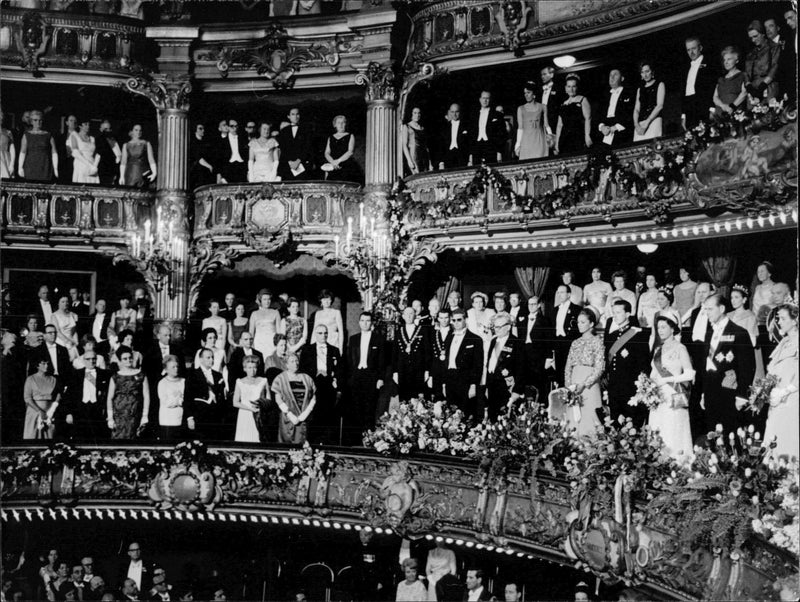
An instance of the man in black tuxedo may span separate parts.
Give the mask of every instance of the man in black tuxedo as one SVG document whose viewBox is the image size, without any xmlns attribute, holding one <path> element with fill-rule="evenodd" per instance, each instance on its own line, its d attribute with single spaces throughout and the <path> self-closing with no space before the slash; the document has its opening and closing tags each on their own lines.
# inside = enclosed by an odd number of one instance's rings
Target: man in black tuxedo
<svg viewBox="0 0 800 602">
<path fill-rule="evenodd" d="M 277 137 L 280 148 L 280 156 L 278 170 L 278 174 L 283 181 L 291 181 L 312 179 L 313 160 L 312 139 L 311 134 L 300 122 L 300 110 L 295 106 L 288 113 L 289 124 L 281 129 Z"/>
<path fill-rule="evenodd" d="M 359 318 L 360 333 L 350 336 L 347 351 L 347 366 L 349 378 L 350 401 L 345 416 L 347 427 L 345 431 L 345 439 L 347 443 L 360 443 L 361 432 L 375 427 L 378 396 L 378 391 L 383 387 L 386 369 L 384 338 L 372 330 L 372 313 L 364 311 Z"/>
<path fill-rule="evenodd" d="M 121 160 L 121 150 L 117 141 L 114 137 L 111 131 L 111 124 L 109 120 L 103 120 L 100 125 L 99 132 L 95 139 L 97 154 L 101 156 L 98 166 L 98 175 L 100 182 L 103 186 L 112 186 L 116 184 L 119 176 L 119 164 Z"/>
<path fill-rule="evenodd" d="M 49 299 L 49 287 L 45 285 L 40 286 L 37 294 L 38 298 L 32 313 L 36 314 L 39 320 L 38 323 L 40 328 L 49 323 L 53 312 L 53 309 Z"/>
<path fill-rule="evenodd" d="M 245 376 L 243 362 L 246 357 L 253 356 L 258 359 L 258 364 L 256 372 L 256 376 L 260 377 L 265 376 L 265 366 L 263 354 L 252 346 L 253 340 L 253 334 L 245 330 L 240 337 L 240 345 L 234 348 L 230 356 L 228 363 L 228 390 L 232 392 L 235 390 L 235 385 L 237 380 Z M 319 397 L 317 403 L 317 409 L 319 406 Z"/>
<path fill-rule="evenodd" d="M 78 316 L 79 319 L 86 317 L 85 306 L 84 306 L 77 287 L 70 287 L 68 292 L 69 296 L 70 311 Z"/>
<path fill-rule="evenodd" d="M 447 402 L 459 408 L 468 416 L 477 417 L 477 392 L 482 380 L 484 356 L 483 351 L 483 341 L 480 336 L 467 329 L 466 322 L 466 314 L 463 309 L 457 308 L 451 312 L 452 331 L 448 335 L 445 343 L 447 358 L 445 377 L 445 390 Z"/>
<path fill-rule="evenodd" d="M 564 385 L 564 372 L 567 358 L 571 344 L 579 335 L 577 324 L 577 317 L 581 309 L 579 305 L 572 303 L 570 299 L 570 289 L 563 284 L 557 288 L 555 314 L 553 319 L 555 334 L 553 338 L 553 351 L 556 374 L 555 380 L 560 384 Z"/>
<path fill-rule="evenodd" d="M 392 367 L 393 377 L 398 386 L 400 400 L 405 401 L 427 392 L 427 384 L 431 362 L 429 355 L 431 347 L 428 329 L 415 323 L 416 314 L 413 307 L 406 307 L 402 314 L 403 323 L 398 330 L 392 348 Z"/>
<path fill-rule="evenodd" d="M 682 123 L 685 130 L 689 130 L 695 127 L 702 120 L 708 121 L 709 115 L 709 109 L 713 107 L 713 96 L 717 79 L 714 71 L 705 61 L 702 45 L 698 37 L 690 37 L 685 40 L 685 48 L 690 62 L 685 68 L 683 80 L 684 86 L 684 93 L 682 105 Z"/>
<path fill-rule="evenodd" d="M 544 315 L 538 295 L 528 298 L 526 314 L 517 318 L 517 327 L 518 337 L 523 343 L 523 362 L 525 378 L 525 385 L 535 387 L 538 401 L 544 403 L 549 391 L 549 379 L 545 367 L 546 362 L 552 350 L 553 329 L 551 320 Z"/>
<path fill-rule="evenodd" d="M 188 429 L 194 433 L 198 439 L 215 440 L 225 439 L 224 427 L 228 406 L 225 399 L 223 378 L 222 374 L 212 369 L 214 356 L 211 349 L 205 348 L 200 351 L 200 367 L 189 371 L 186 381 L 184 399 L 184 414 Z"/>
<path fill-rule="evenodd" d="M 118 576 L 116 583 L 123 583 L 123 594 L 125 591 L 125 581 L 132 581 L 137 590 L 141 591 L 141 588 L 151 581 L 155 565 L 145 561 L 142 557 L 141 547 L 138 542 L 134 541 L 129 544 L 127 552 L 129 557 L 120 563 L 117 574 Z M 130 590 L 130 583 L 127 588 Z"/>
<path fill-rule="evenodd" d="M 549 154 L 552 154 L 552 144 L 550 144 L 557 129 L 559 110 L 561 104 L 565 98 L 565 93 L 561 90 L 557 89 L 554 80 L 554 68 L 551 66 L 547 66 L 541 69 L 540 74 L 542 84 L 539 91 L 539 101 L 547 107 L 547 122 L 545 126 L 548 140 Z"/>
<path fill-rule="evenodd" d="M 81 322 L 82 329 L 82 333 L 90 335 L 97 341 L 96 348 L 99 354 L 106 356 L 110 353 L 110 345 L 108 337 L 109 330 L 111 327 L 111 313 L 106 311 L 107 305 L 105 299 L 98 299 L 95 305 L 95 311 Z"/>
<path fill-rule="evenodd" d="M 238 130 L 239 128 L 237 119 L 228 119 L 228 135 L 221 139 L 218 155 L 219 159 L 219 164 L 218 168 L 223 179 L 226 183 L 237 183 L 246 181 L 247 170 L 249 155 L 248 141 L 246 135 L 240 135 Z"/>
<path fill-rule="evenodd" d="M 156 340 L 149 343 L 147 350 L 143 355 L 143 368 L 149 384 L 151 395 L 151 400 L 156 401 L 158 397 L 157 389 L 159 381 L 165 375 L 164 362 L 170 355 L 178 358 L 178 374 L 181 378 L 186 376 L 186 366 L 184 354 L 179 344 L 172 341 L 172 327 L 167 323 L 161 323 L 156 332 Z M 158 424 L 158 403 L 150 403 L 149 423 L 152 427 Z"/>
<path fill-rule="evenodd" d="M 503 116 L 491 107 L 491 93 L 485 90 L 480 93 L 479 102 L 480 108 L 468 123 L 469 165 L 479 166 L 483 163 L 488 164 L 496 163 L 502 160 L 502 150 L 507 134 Z"/>
<path fill-rule="evenodd" d="M 227 322 L 231 322 L 236 316 L 235 312 L 236 300 L 234 293 L 228 291 L 224 298 L 224 304 L 223 308 L 219 311 L 219 316 L 226 320 Z"/>
<path fill-rule="evenodd" d="M 635 97 L 631 92 L 623 87 L 624 77 L 620 69 L 614 68 L 609 73 L 609 91 L 603 98 L 603 104 L 600 111 L 598 128 L 601 137 L 600 142 L 609 147 L 617 146 L 631 142 L 633 138 L 633 113 L 635 102 Z"/>
<path fill-rule="evenodd" d="M 480 569 L 469 569 L 467 573 L 465 582 L 467 590 L 464 594 L 463 601 L 479 601 L 479 602 L 491 600 L 492 596 L 488 589 L 484 583 L 484 571 Z"/>
<path fill-rule="evenodd" d="M 110 372 L 97 368 L 97 354 L 92 348 L 84 352 L 85 369 L 75 370 L 65 392 L 65 402 L 62 409 L 58 410 L 65 416 L 65 421 L 72 433 L 72 438 L 84 441 L 95 441 L 109 438 L 106 426 L 105 411 L 107 399 L 108 388 L 111 376 Z"/>
<path fill-rule="evenodd" d="M 648 415 L 647 409 L 641 406 L 632 407 L 627 403 L 636 392 L 636 380 L 640 373 L 649 373 L 649 337 L 639 328 L 632 325 L 630 320 L 632 308 L 629 302 L 623 299 L 617 299 L 612 306 L 612 317 L 606 321 L 604 340 L 606 355 L 606 389 L 608 396 L 610 415 L 614 421 L 621 415 L 632 418 L 636 427 L 642 426 Z"/>
<path fill-rule="evenodd" d="M 434 319 L 434 325 L 429 328 L 429 339 L 431 346 L 429 356 L 431 361 L 430 370 L 430 382 L 435 400 L 444 399 L 445 393 L 445 377 L 447 369 L 447 341 L 452 329 L 450 324 L 451 316 L 450 310 L 446 308 L 439 308 L 434 315 L 430 316 Z"/>
<path fill-rule="evenodd" d="M 35 348 L 29 359 L 28 370 L 28 375 L 33 374 L 37 370 L 39 362 L 44 361 L 49 364 L 48 370 L 48 374 L 56 376 L 62 389 L 71 378 L 73 369 L 69 357 L 69 353 L 65 347 L 56 343 L 57 333 L 56 327 L 50 324 L 46 324 L 44 331 L 44 343 Z"/>
<path fill-rule="evenodd" d="M 748 332 L 727 317 L 725 305 L 721 296 L 713 295 L 704 301 L 703 306 L 713 332 L 706 349 L 702 405 L 705 412 L 706 431 L 714 431 L 717 424 L 721 424 L 725 433 L 735 433 L 738 427 L 748 425 L 746 417 L 740 416 L 736 406 L 736 397 L 747 398 L 749 394 L 749 387 L 755 375 L 755 352 Z"/>
<path fill-rule="evenodd" d="M 339 413 L 340 383 L 342 383 L 342 374 L 343 366 L 338 348 L 327 343 L 328 337 L 328 328 L 323 324 L 318 324 L 314 330 L 314 341 L 303 346 L 300 353 L 300 359 L 299 370 L 313 378 L 316 386 L 316 403 L 310 429 L 309 438 L 312 443 L 334 444 L 339 442 L 339 438 L 335 435 L 337 419 Z"/>
<path fill-rule="evenodd" d="M 696 371 L 695 383 L 690 392 L 689 401 L 690 425 L 693 434 L 703 433 L 705 428 L 705 419 L 701 404 L 701 400 L 703 393 L 706 351 L 712 335 L 712 330 L 704 308 L 704 301 L 713 294 L 714 288 L 711 283 L 700 281 L 697 285 L 695 291 L 695 307 L 690 311 L 687 323 L 688 327 L 683 329 L 681 339 L 689 354 L 692 364 Z"/>
<path fill-rule="evenodd" d="M 496 334 L 490 342 L 487 363 L 487 396 L 488 414 L 491 419 L 495 419 L 506 410 L 506 406 L 512 404 L 524 394 L 523 362 L 524 352 L 522 341 L 511 334 L 511 316 L 505 312 L 497 313 L 494 319 L 494 326 Z"/>
<path fill-rule="evenodd" d="M 512 333 L 515 337 L 519 338 L 518 324 L 519 320 L 524 320 L 527 316 L 528 311 L 526 306 L 520 305 L 521 298 L 520 294 L 516 292 L 511 292 L 508 297 L 509 306 L 508 313 L 510 314 L 512 321 Z"/>
<path fill-rule="evenodd" d="M 467 138 L 467 129 L 461 118 L 460 104 L 454 103 L 449 107 L 446 119 L 438 135 L 438 139 L 435 146 L 438 157 L 437 158 L 438 168 L 443 169 L 467 166 L 469 152 Z"/>
</svg>

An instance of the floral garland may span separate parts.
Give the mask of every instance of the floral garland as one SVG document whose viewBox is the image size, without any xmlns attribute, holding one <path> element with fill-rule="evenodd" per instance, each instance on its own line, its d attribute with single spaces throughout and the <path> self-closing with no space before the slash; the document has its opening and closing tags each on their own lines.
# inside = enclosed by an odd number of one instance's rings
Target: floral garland
<svg viewBox="0 0 800 602">
<path fill-rule="evenodd" d="M 753 530 L 775 545 L 796 555 L 800 554 L 800 516 L 798 516 L 798 509 L 800 505 L 798 494 L 800 490 L 798 479 L 800 475 L 800 466 L 796 460 L 785 466 L 787 473 L 774 493 L 780 498 L 779 507 L 773 512 L 766 512 L 760 518 L 754 519 L 752 524 Z"/>
<path fill-rule="evenodd" d="M 462 456 L 468 452 L 466 441 L 467 424 L 463 413 L 441 401 L 426 401 L 422 396 L 404 403 L 382 416 L 376 428 L 365 433 L 363 439 L 364 445 L 384 454 L 408 454 L 414 451 Z"/>
<path fill-rule="evenodd" d="M 758 434 L 751 425 L 747 431 L 740 429 L 724 438 L 721 426 L 716 431 L 708 434 L 708 448 L 695 447 L 695 455 L 689 470 L 676 473 L 666 490 L 648 505 L 648 515 L 653 520 L 682 526 L 675 531 L 681 541 L 692 548 L 700 546 L 738 552 L 755 531 L 754 521 L 770 514 L 775 515 L 781 508 L 784 496 L 779 492 L 787 473 L 786 466 L 768 465 L 763 460 L 773 446 L 763 447 Z"/>
<path fill-rule="evenodd" d="M 650 377 L 643 373 L 640 373 L 636 381 L 636 392 L 632 398 L 628 401 L 628 405 L 633 406 L 641 406 L 651 410 L 656 408 L 664 401 L 659 387 Z"/>
<path fill-rule="evenodd" d="M 267 485 L 280 485 L 300 476 L 315 478 L 330 475 L 333 469 L 332 458 L 320 450 L 315 450 L 306 442 L 302 448 L 289 451 L 288 456 L 238 454 L 234 451 L 208 450 L 204 443 L 196 440 L 179 443 L 173 450 L 154 451 L 146 450 L 94 450 L 86 454 L 63 443 L 57 443 L 35 456 L 28 452 L 0 459 L 0 470 L 4 493 L 10 490 L 12 484 L 21 485 L 34 482 L 64 467 L 73 467 L 76 477 L 117 485 L 149 482 L 162 472 L 168 472 L 175 466 L 196 464 L 200 470 L 209 471 L 222 481 L 230 479 L 239 483 L 260 482 Z"/>
</svg>

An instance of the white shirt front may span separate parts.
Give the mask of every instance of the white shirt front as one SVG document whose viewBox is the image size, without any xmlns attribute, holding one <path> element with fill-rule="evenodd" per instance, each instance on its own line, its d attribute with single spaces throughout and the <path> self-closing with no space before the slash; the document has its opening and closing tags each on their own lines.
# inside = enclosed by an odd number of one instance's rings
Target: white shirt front
<svg viewBox="0 0 800 602">
<path fill-rule="evenodd" d="M 59 375 L 58 369 L 57 356 L 57 344 L 46 344 L 48 353 L 50 357 L 53 366 L 54 374 Z"/>
<path fill-rule="evenodd" d="M 565 328 L 565 324 L 567 314 L 569 307 L 569 301 L 567 301 L 559 305 L 556 320 L 556 335 L 564 337 L 566 336 Z"/>
<path fill-rule="evenodd" d="M 229 162 L 232 163 L 238 162 L 242 163 L 244 162 L 239 152 L 238 145 L 238 135 L 234 134 L 229 134 L 228 138 L 231 149 L 231 157 Z"/>
<path fill-rule="evenodd" d="M 695 86 L 698 73 L 703 60 L 703 55 L 701 55 L 696 59 L 691 61 L 687 77 L 685 88 L 685 96 L 692 96 L 696 93 Z"/>
<path fill-rule="evenodd" d="M 707 371 L 716 371 L 712 358 L 715 353 L 720 341 L 724 328 L 726 327 L 729 320 L 726 316 L 723 316 L 716 324 L 712 325 L 713 333 L 710 343 L 709 352 L 707 359 L 706 367 Z"/>
<path fill-rule="evenodd" d="M 531 334 L 533 329 L 535 325 L 536 317 L 537 314 L 530 314 L 528 318 L 527 327 L 526 344 L 532 344 Z"/>
<path fill-rule="evenodd" d="M 489 112 L 489 107 L 485 108 L 481 108 L 479 115 L 478 130 L 478 134 L 477 141 L 488 141 L 486 130 L 488 120 Z"/>
<path fill-rule="evenodd" d="M 547 105 L 549 97 L 551 93 L 552 89 L 552 82 L 543 85 L 542 92 L 542 104 Z"/>
<path fill-rule="evenodd" d="M 94 338 L 98 341 L 102 341 L 107 339 L 106 333 L 104 333 L 102 328 L 105 318 L 105 314 L 95 314 L 95 317 L 92 328 L 92 334 Z"/>
<path fill-rule="evenodd" d="M 51 321 L 52 313 L 52 309 L 49 301 L 44 301 L 40 299 L 40 306 L 42 310 L 43 315 L 45 324 L 49 324 Z"/>
<path fill-rule="evenodd" d="M 142 560 L 135 561 L 131 560 L 129 566 L 127 574 L 127 578 L 133 580 L 136 584 L 138 589 L 141 589 L 142 575 Z"/>
<path fill-rule="evenodd" d="M 448 369 L 456 369 L 456 357 L 463 342 L 466 329 L 459 331 L 454 331 L 454 335 L 449 348 Z"/>
<path fill-rule="evenodd" d="M 317 348 L 316 357 L 317 374 L 327 375 L 327 350 L 326 346 L 321 344 L 317 344 L 316 347 Z"/>
<path fill-rule="evenodd" d="M 460 124 L 460 120 L 451 120 L 451 126 L 450 143 L 449 150 L 458 149 L 458 132 Z"/>
<path fill-rule="evenodd" d="M 606 117 L 615 117 L 616 109 L 617 104 L 623 88 L 621 86 L 610 90 L 610 96 L 609 105 Z M 623 129 L 622 126 L 617 126 Z"/>
<path fill-rule="evenodd" d="M 483 586 L 479 586 L 478 588 L 469 591 L 468 596 L 468 601 L 473 602 L 478 601 L 483 591 Z"/>
<path fill-rule="evenodd" d="M 693 326 L 692 331 L 692 341 L 704 342 L 709 324 L 707 315 L 705 311 L 701 309 Z"/>
<path fill-rule="evenodd" d="M 368 354 L 369 350 L 369 345 L 371 337 L 372 331 L 361 332 L 360 350 L 360 354 L 359 358 L 358 369 L 367 369 Z"/>
<path fill-rule="evenodd" d="M 83 385 L 83 390 L 82 401 L 85 403 L 96 403 L 97 401 L 96 379 L 98 371 L 86 369 Z M 91 381 L 89 377 L 93 377 Z"/>
</svg>

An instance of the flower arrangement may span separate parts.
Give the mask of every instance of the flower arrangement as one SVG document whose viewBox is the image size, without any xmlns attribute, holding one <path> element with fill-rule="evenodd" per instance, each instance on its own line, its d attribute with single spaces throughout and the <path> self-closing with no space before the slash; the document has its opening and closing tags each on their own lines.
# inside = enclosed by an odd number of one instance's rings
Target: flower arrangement
<svg viewBox="0 0 800 602">
<path fill-rule="evenodd" d="M 776 375 L 772 374 L 768 374 L 763 377 L 756 378 L 749 389 L 749 397 L 745 408 L 753 414 L 759 414 L 764 407 L 769 405 L 771 393 L 778 383 L 778 379 Z"/>
<path fill-rule="evenodd" d="M 555 390 L 551 394 L 564 405 L 571 407 L 582 407 L 583 403 L 583 399 L 582 395 L 577 393 L 574 387 L 562 387 Z"/>
<path fill-rule="evenodd" d="M 763 460 L 771 448 L 762 446 L 759 435 L 752 426 L 724 436 L 721 425 L 708 435 L 708 448 L 695 447 L 695 456 L 689 470 L 678 473 L 666 491 L 653 500 L 648 507 L 649 516 L 655 521 L 665 520 L 674 526 L 682 525 L 675 533 L 686 545 L 720 548 L 729 552 L 738 551 L 754 532 L 753 522 L 767 514 L 775 514 L 780 508 L 784 497 L 777 492 L 787 472 L 785 467 L 766 465 Z"/>
<path fill-rule="evenodd" d="M 760 518 L 754 519 L 752 524 L 753 530 L 775 545 L 796 555 L 800 554 L 800 517 L 797 510 L 800 505 L 798 476 L 800 475 L 800 466 L 796 459 L 787 465 L 782 459 L 780 466 L 786 466 L 786 474 L 775 491 L 775 495 L 780 498 L 779 507 L 773 512 L 764 513 Z"/>
<path fill-rule="evenodd" d="M 633 406 L 643 406 L 650 410 L 657 408 L 663 402 L 663 398 L 661 394 L 660 388 L 650 377 L 643 373 L 640 373 L 636 381 L 636 394 L 628 401 L 628 405 Z"/>
<path fill-rule="evenodd" d="M 314 450 L 307 440 L 299 450 L 293 450 L 289 452 L 289 457 L 291 461 L 291 468 L 288 477 L 304 476 L 315 478 L 326 477 L 330 475 L 332 468 L 332 464 L 329 457 L 321 450 Z"/>
<path fill-rule="evenodd" d="M 383 454 L 405 454 L 416 451 L 454 455 L 464 455 L 468 449 L 465 443 L 467 425 L 463 412 L 446 404 L 442 401 L 427 401 L 421 397 L 402 403 L 395 409 L 383 415 L 376 428 L 364 434 L 363 442 L 366 447 L 372 447 Z"/>
</svg>

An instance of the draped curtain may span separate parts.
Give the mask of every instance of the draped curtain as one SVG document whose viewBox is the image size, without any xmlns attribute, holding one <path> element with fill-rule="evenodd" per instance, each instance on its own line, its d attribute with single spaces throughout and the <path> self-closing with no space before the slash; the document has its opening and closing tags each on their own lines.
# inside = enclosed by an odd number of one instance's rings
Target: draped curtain
<svg viewBox="0 0 800 602">
<path fill-rule="evenodd" d="M 437 289 L 436 296 L 440 303 L 441 307 L 447 307 L 446 300 L 450 293 L 454 291 L 461 293 L 461 282 L 457 277 L 451 276 L 448 281 Z"/>
<path fill-rule="evenodd" d="M 543 294 L 548 281 L 551 269 L 550 267 L 541 266 L 539 267 L 521 267 L 515 268 L 514 272 L 516 281 L 519 287 L 526 299 L 534 295 L 541 298 Z"/>
<path fill-rule="evenodd" d="M 734 282 L 737 260 L 732 248 L 733 244 L 730 239 L 713 239 L 705 242 L 703 248 L 703 253 L 702 264 L 715 287 L 717 292 L 727 297 L 731 286 Z"/>
</svg>

